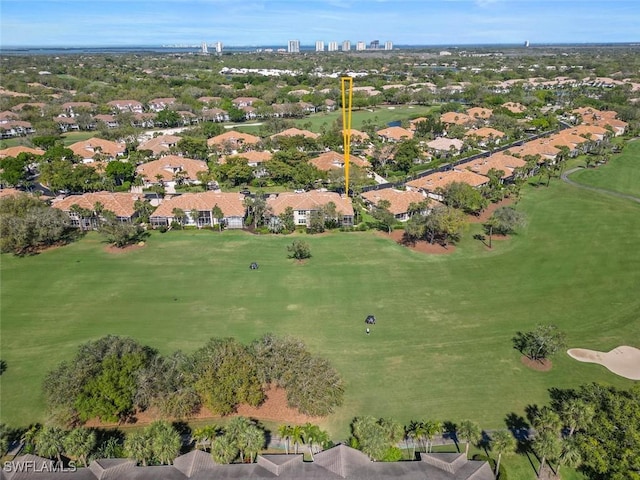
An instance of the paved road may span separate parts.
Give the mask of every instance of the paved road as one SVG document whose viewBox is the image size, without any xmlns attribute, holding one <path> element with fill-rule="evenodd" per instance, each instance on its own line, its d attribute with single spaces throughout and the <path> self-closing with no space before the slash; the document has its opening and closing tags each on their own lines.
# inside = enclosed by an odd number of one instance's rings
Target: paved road
<svg viewBox="0 0 640 480">
<path fill-rule="evenodd" d="M 569 175 L 574 172 L 582 169 L 584 167 L 577 167 L 564 172 L 561 175 L 562 180 L 571 185 L 580 188 L 593 191 L 604 194 L 630 200 L 635 202 L 640 203 L 640 198 L 630 195 L 610 190 L 578 183 L 568 178 Z"/>
</svg>

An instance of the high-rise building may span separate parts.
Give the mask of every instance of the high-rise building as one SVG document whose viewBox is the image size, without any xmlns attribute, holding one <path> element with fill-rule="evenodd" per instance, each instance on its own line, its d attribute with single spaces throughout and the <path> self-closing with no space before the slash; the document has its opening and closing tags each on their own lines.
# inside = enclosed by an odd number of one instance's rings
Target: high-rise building
<svg viewBox="0 0 640 480">
<path fill-rule="evenodd" d="M 328 50 L 329 52 L 333 52 L 338 51 L 338 42 L 332 41 L 328 43 Z"/>
<path fill-rule="evenodd" d="M 369 49 L 373 50 L 377 50 L 380 48 L 380 44 L 379 40 L 374 40 L 370 42 Z"/>
<path fill-rule="evenodd" d="M 323 52 L 324 50 L 324 41 L 320 40 L 315 42 L 315 51 L 318 52 Z"/>
<path fill-rule="evenodd" d="M 363 41 L 358 41 L 356 45 L 356 51 L 362 51 L 366 50 L 366 43 Z"/>
<path fill-rule="evenodd" d="M 215 50 L 217 55 L 221 55 L 223 50 L 223 46 L 222 42 L 219 41 L 215 43 Z"/>
<path fill-rule="evenodd" d="M 384 49 L 387 50 L 393 50 L 393 42 L 389 41 L 386 41 L 384 45 Z"/>
<path fill-rule="evenodd" d="M 206 54 L 208 54 L 208 47 L 206 42 L 202 42 L 201 49 L 201 53 Z"/>
<path fill-rule="evenodd" d="M 289 40 L 288 43 L 288 47 L 287 49 L 288 53 L 299 53 L 300 51 L 300 44 L 299 40 Z"/>
<path fill-rule="evenodd" d="M 342 51 L 350 51 L 351 49 L 351 42 L 348 40 L 346 40 L 342 42 Z"/>
</svg>

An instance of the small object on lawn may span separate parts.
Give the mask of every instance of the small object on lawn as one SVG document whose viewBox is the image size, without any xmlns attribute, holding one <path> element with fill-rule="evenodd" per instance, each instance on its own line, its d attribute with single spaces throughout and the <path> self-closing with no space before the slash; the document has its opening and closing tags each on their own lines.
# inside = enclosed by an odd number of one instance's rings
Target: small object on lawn
<svg viewBox="0 0 640 480">
<path fill-rule="evenodd" d="M 368 328 L 366 328 L 366 334 L 369 335 L 370 333 L 370 329 Z"/>
<path fill-rule="evenodd" d="M 253 270 L 257 270 L 259 267 L 257 262 L 252 262 L 250 265 L 250 269 Z"/>
<path fill-rule="evenodd" d="M 375 317 L 372 315 L 368 315 L 365 320 L 365 323 L 368 324 L 375 324 L 376 322 Z"/>
</svg>

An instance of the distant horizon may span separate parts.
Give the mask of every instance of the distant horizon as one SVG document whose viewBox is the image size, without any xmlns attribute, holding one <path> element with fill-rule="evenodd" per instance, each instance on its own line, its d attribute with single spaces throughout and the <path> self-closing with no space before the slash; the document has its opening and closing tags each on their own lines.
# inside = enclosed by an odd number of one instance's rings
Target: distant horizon
<svg viewBox="0 0 640 480">
<path fill-rule="evenodd" d="M 286 45 L 288 40 L 299 40 L 302 45 L 314 45 L 317 40 L 340 43 L 346 39 L 352 42 L 390 41 L 398 45 L 438 46 L 443 45 L 485 45 L 520 44 L 528 40 L 531 44 L 587 44 L 632 43 L 639 41 L 640 9 L 637 0 L 467 0 L 309 0 L 302 2 L 291 0 L 150 0 L 2 0 L 2 14 L 0 18 L 0 48 L 33 47 L 115 47 L 212 44 L 219 41 L 230 47 Z"/>
<path fill-rule="evenodd" d="M 529 42 L 525 46 L 526 39 L 520 42 L 498 43 L 451 43 L 429 44 L 397 44 L 392 42 L 394 50 L 404 48 L 435 48 L 450 47 L 454 48 L 465 47 L 519 47 L 524 49 L 529 48 L 563 46 L 574 47 L 589 46 L 640 46 L 640 39 L 633 41 L 603 42 L 555 42 L 537 43 Z M 112 44 L 42 45 L 20 45 L 16 44 L 0 45 L 0 50 L 49 50 L 60 49 L 64 50 L 83 49 L 132 49 L 136 48 L 149 49 L 185 49 L 189 48 L 200 49 L 203 42 L 187 44 Z M 223 44 L 223 48 L 237 49 L 256 48 L 287 48 L 287 43 L 279 44 Z M 315 42 L 307 44 L 300 43 L 300 48 L 315 50 Z M 384 52 L 385 48 L 369 49 L 369 41 L 364 41 L 366 45 L 366 51 L 373 51 Z M 351 40 L 351 51 L 355 52 L 355 45 L 357 41 Z M 217 42 L 205 42 L 210 49 Z M 325 53 L 335 53 L 327 51 L 327 41 L 325 41 Z M 338 45 L 341 53 L 342 40 Z"/>
</svg>

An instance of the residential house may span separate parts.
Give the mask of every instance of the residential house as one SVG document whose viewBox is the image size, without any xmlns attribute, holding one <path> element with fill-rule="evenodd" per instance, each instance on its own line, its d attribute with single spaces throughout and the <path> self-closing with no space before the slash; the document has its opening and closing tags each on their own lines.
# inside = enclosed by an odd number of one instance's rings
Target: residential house
<svg viewBox="0 0 640 480">
<path fill-rule="evenodd" d="M 561 150 L 552 145 L 548 138 L 542 138 L 527 142 L 520 146 L 511 147 L 507 150 L 504 153 L 520 157 L 524 159 L 527 156 L 539 156 L 539 163 L 544 163 L 550 161 L 554 161 L 558 153 L 560 153 Z"/>
<path fill-rule="evenodd" d="M 513 177 L 515 169 L 520 167 L 524 167 L 527 163 L 521 158 L 519 158 L 500 152 L 487 157 L 480 158 L 460 165 L 460 166 L 468 169 L 475 173 L 486 176 L 491 169 L 500 170 L 504 172 L 501 179 L 509 179 Z"/>
<path fill-rule="evenodd" d="M 90 102 L 67 102 L 62 104 L 62 108 L 67 116 L 72 117 L 72 118 L 84 112 L 89 113 L 96 111 L 97 105 Z"/>
<path fill-rule="evenodd" d="M 107 105 L 111 107 L 114 111 L 119 112 L 124 112 L 141 113 L 144 111 L 144 107 L 142 103 L 136 100 L 116 100 L 108 102 L 107 101 Z"/>
<path fill-rule="evenodd" d="M 209 147 L 216 147 L 228 151 L 236 151 L 245 147 L 254 146 L 258 145 L 262 141 L 260 137 L 234 130 L 230 130 L 226 132 L 208 139 L 207 143 Z"/>
<path fill-rule="evenodd" d="M 160 183 L 166 184 L 172 187 L 179 183 L 195 184 L 199 183 L 198 176 L 198 172 L 208 172 L 208 168 L 206 162 L 199 160 L 191 159 L 174 155 L 166 155 L 157 160 L 141 164 L 136 169 L 137 174 L 143 178 L 144 186 L 147 187 Z"/>
<path fill-rule="evenodd" d="M 209 105 L 215 105 L 219 104 L 222 100 L 222 98 L 220 97 L 203 96 L 196 99 L 200 102 Z"/>
<path fill-rule="evenodd" d="M 44 155 L 45 151 L 41 149 L 36 148 L 32 148 L 24 146 L 15 146 L 4 149 L 0 150 L 0 158 L 11 157 L 16 157 L 22 153 L 26 153 L 39 156 Z"/>
<path fill-rule="evenodd" d="M 354 144 L 360 144 L 371 141 L 369 135 L 365 132 L 360 131 L 355 129 L 350 129 L 350 135 L 351 143 Z M 341 135 L 344 136 L 344 130 L 341 130 Z"/>
<path fill-rule="evenodd" d="M 324 107 L 327 112 L 331 112 L 335 110 L 337 107 L 337 102 L 331 99 L 325 99 L 323 103 L 324 103 Z"/>
<path fill-rule="evenodd" d="M 284 136 L 292 137 L 295 136 L 303 136 L 307 138 L 313 139 L 317 139 L 320 135 L 310 131 L 296 128 L 290 128 L 270 136 L 271 139 L 276 139 L 277 137 Z"/>
<path fill-rule="evenodd" d="M 4 112 L 0 112 L 0 124 L 4 124 L 15 120 L 19 120 L 19 115 L 11 111 L 2 111 Z"/>
<path fill-rule="evenodd" d="M 611 132 L 605 128 L 597 125 L 591 125 L 581 124 L 564 131 L 575 135 L 582 136 L 593 141 L 599 142 L 603 140 L 607 137 L 611 135 Z"/>
<path fill-rule="evenodd" d="M 589 140 L 582 136 L 573 134 L 564 130 L 553 135 L 548 138 L 549 142 L 555 147 L 559 149 L 563 146 L 569 148 L 570 154 L 572 157 L 581 153 L 585 153 L 586 144 L 588 144 Z"/>
<path fill-rule="evenodd" d="M 446 112 L 440 116 L 440 121 L 445 124 L 466 125 L 473 122 L 473 120 L 470 116 L 465 113 L 455 112 Z"/>
<path fill-rule="evenodd" d="M 54 122 L 57 124 L 60 131 L 65 132 L 72 131 L 76 131 L 81 130 L 77 122 L 76 118 L 72 117 L 62 116 L 62 115 L 54 118 Z"/>
<path fill-rule="evenodd" d="M 310 163 L 314 165 L 319 170 L 324 171 L 344 169 L 345 163 L 344 154 L 339 153 L 332 151 L 328 151 L 310 159 Z M 350 155 L 350 165 L 355 165 L 364 169 L 370 168 L 370 162 L 367 160 L 358 156 Z"/>
<path fill-rule="evenodd" d="M 203 110 L 201 113 L 201 118 L 206 121 L 221 122 L 225 122 L 229 121 L 229 117 L 228 112 L 219 108 L 208 108 Z"/>
<path fill-rule="evenodd" d="M 94 137 L 86 140 L 74 143 L 68 147 L 77 155 L 82 159 L 83 163 L 93 163 L 98 157 L 102 160 L 111 161 L 124 155 L 126 150 L 126 145 L 103 139 Z"/>
<path fill-rule="evenodd" d="M 115 116 L 116 115 L 104 114 L 98 114 L 93 117 L 96 122 L 100 122 L 105 124 L 108 128 L 117 128 L 119 127 L 119 123 Z"/>
<path fill-rule="evenodd" d="M 295 226 L 310 226 L 312 213 L 319 210 L 330 202 L 334 203 L 340 216 L 339 220 L 341 225 L 346 226 L 353 226 L 354 212 L 351 199 L 338 193 L 321 190 L 312 190 L 307 192 L 294 193 L 288 192 L 273 195 L 267 199 L 267 204 L 270 208 L 273 215 L 271 221 L 275 222 L 279 221 L 278 216 L 285 212 L 288 206 L 293 209 Z"/>
<path fill-rule="evenodd" d="M 474 187 L 479 187 L 488 183 L 490 178 L 478 174 L 464 168 L 456 168 L 456 169 L 438 172 L 433 173 L 406 183 L 407 187 L 413 190 L 421 191 L 428 196 L 442 202 L 440 190 L 445 188 L 453 182 L 466 183 Z"/>
<path fill-rule="evenodd" d="M 488 127 L 483 127 L 476 129 L 471 129 L 465 133 L 465 137 L 475 138 L 479 146 L 490 146 L 499 144 L 501 139 L 505 136 L 505 133 L 496 129 Z"/>
<path fill-rule="evenodd" d="M 171 106 L 175 104 L 177 98 L 171 97 L 167 98 L 155 98 L 149 101 L 148 104 L 149 110 L 155 112 L 159 112 L 165 109 L 167 109 Z"/>
<path fill-rule="evenodd" d="M 467 109 L 466 114 L 472 119 L 478 119 L 487 120 L 493 115 L 493 111 L 491 109 L 480 107 L 474 107 Z"/>
<path fill-rule="evenodd" d="M 403 140 L 409 140 L 413 138 L 414 134 L 412 131 L 398 126 L 392 126 L 380 130 L 375 133 L 384 141 L 389 142 L 399 142 Z"/>
<path fill-rule="evenodd" d="M 390 203 L 389 210 L 395 217 L 399 221 L 407 221 L 410 217 L 409 210 L 410 204 L 418 204 L 424 201 L 428 201 L 428 208 L 432 208 L 440 203 L 427 197 L 421 192 L 413 190 L 398 190 L 391 188 L 384 188 L 386 189 L 372 190 L 360 194 L 369 208 L 377 206 L 380 201 L 385 200 Z"/>
<path fill-rule="evenodd" d="M 234 229 L 244 228 L 245 207 L 243 202 L 245 197 L 239 193 L 206 191 L 199 193 L 188 193 L 177 195 L 163 201 L 150 217 L 150 222 L 154 227 L 165 226 L 170 226 L 173 221 L 178 221 L 176 217 L 176 209 L 181 210 L 186 216 L 184 225 L 192 225 L 200 227 L 218 225 L 218 220 L 211 214 L 216 204 L 223 213 L 223 217 L 220 221 L 225 228 Z M 193 214 L 198 211 L 197 217 Z"/>
<path fill-rule="evenodd" d="M 157 113 L 149 112 L 142 113 L 134 113 L 132 116 L 132 120 L 131 125 L 137 128 L 153 128 L 155 125 L 155 118 L 157 117 Z"/>
<path fill-rule="evenodd" d="M 461 150 L 464 145 L 464 141 L 454 138 L 439 137 L 425 144 L 431 150 L 435 152 L 453 153 L 458 154 Z"/>
<path fill-rule="evenodd" d="M 115 214 L 118 221 L 125 222 L 131 222 L 136 217 L 135 204 L 136 201 L 142 199 L 142 195 L 128 192 L 103 192 L 92 192 L 79 195 L 71 195 L 52 202 L 52 207 L 56 208 L 63 211 L 69 215 L 72 226 L 79 227 L 84 230 L 98 228 L 98 220 L 97 215 L 89 218 L 81 218 L 72 210 L 73 204 L 95 213 L 97 204 L 100 204 L 103 211 L 109 211 Z"/>
<path fill-rule="evenodd" d="M 0 138 L 10 138 L 18 136 L 23 136 L 35 133 L 35 130 L 30 122 L 18 120 L 11 120 L 11 121 L 0 123 Z"/>
<path fill-rule="evenodd" d="M 342 444 L 315 454 L 312 461 L 304 461 L 303 454 L 259 454 L 255 463 L 217 464 L 209 453 L 199 450 L 194 450 L 175 459 L 171 465 L 151 466 L 138 466 L 135 460 L 121 458 L 93 460 L 88 468 L 80 468 L 74 471 L 56 472 L 57 462 L 30 454 L 20 456 L 12 461 L 12 465 L 21 480 L 36 480 L 58 478 L 72 480 L 93 480 L 117 478 L 121 480 L 146 479 L 180 480 L 197 479 L 219 480 L 232 478 L 262 480 L 277 478 L 281 480 L 362 480 L 396 479 L 401 480 L 494 480 L 495 476 L 488 462 L 467 459 L 465 453 L 418 453 L 418 460 L 397 462 L 375 462 L 362 452 Z"/>
<path fill-rule="evenodd" d="M 504 108 L 515 114 L 521 114 L 527 111 L 527 107 L 519 103 L 513 102 L 507 102 L 500 105 Z"/>
<path fill-rule="evenodd" d="M 260 99 L 255 97 L 237 97 L 231 101 L 233 105 L 237 108 L 248 107 L 252 106 L 254 103 L 260 101 Z"/>
<path fill-rule="evenodd" d="M 137 150 L 150 150 L 155 157 L 163 153 L 169 152 L 171 148 L 176 146 L 181 139 L 182 138 L 174 135 L 159 135 L 159 136 L 152 138 L 138 146 Z"/>
</svg>

